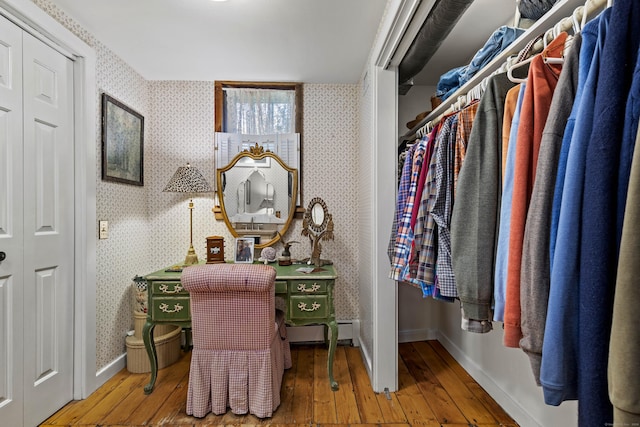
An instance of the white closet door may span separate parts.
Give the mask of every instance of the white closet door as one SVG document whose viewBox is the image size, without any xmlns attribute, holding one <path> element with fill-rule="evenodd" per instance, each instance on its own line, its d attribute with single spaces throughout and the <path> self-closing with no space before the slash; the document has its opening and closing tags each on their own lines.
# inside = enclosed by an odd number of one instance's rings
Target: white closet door
<svg viewBox="0 0 640 427">
<path fill-rule="evenodd" d="M 73 70 L 72 61 L 24 32 L 23 59 L 24 101 L 24 268 L 24 322 L 25 404 L 38 403 L 25 412 L 25 426 L 37 423 L 71 400 L 73 391 L 73 336 L 74 242 L 73 105 Z"/>
<path fill-rule="evenodd" d="M 0 18 L 0 251 L 5 253 L 6 258 L 0 262 L 0 419 L 9 426 L 22 426 L 24 400 L 23 391 L 23 285 L 23 206 L 22 202 L 23 172 L 22 130 L 23 118 L 22 93 L 22 30 L 10 23 L 5 18 Z"/>
<path fill-rule="evenodd" d="M 8 128 L 19 127 L 22 132 L 13 131 L 4 146 L 11 155 L 2 156 L 0 175 L 10 177 L 0 192 L 1 206 L 8 205 L 7 231 L 3 235 L 9 243 L 1 249 L 8 256 L 0 265 L 0 276 L 6 288 L 2 295 L 2 348 L 8 350 L 0 368 L 4 377 L 0 408 L 0 419 L 12 421 L 6 425 L 35 426 L 73 398 L 73 332 L 74 246 L 73 217 L 74 195 L 73 160 L 72 64 L 70 60 L 28 34 L 18 30 L 22 39 L 22 61 L 16 61 L 19 38 L 9 43 L 0 41 L 0 48 L 11 45 L 13 76 L 22 76 L 12 80 L 12 95 L 22 99 L 21 118 L 17 107 Z M 2 27 L 14 26 L 3 19 Z"/>
</svg>

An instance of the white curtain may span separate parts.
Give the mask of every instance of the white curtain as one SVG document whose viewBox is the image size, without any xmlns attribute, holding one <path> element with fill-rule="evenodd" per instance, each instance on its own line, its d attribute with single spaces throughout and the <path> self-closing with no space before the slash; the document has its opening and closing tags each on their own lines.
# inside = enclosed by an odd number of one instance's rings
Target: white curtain
<svg viewBox="0 0 640 427">
<path fill-rule="evenodd" d="M 239 88 L 225 88 L 224 92 L 226 97 L 224 117 L 224 131 L 229 133 L 250 134 L 257 135 L 291 133 L 295 133 L 295 90 L 261 89 Z"/>
</svg>

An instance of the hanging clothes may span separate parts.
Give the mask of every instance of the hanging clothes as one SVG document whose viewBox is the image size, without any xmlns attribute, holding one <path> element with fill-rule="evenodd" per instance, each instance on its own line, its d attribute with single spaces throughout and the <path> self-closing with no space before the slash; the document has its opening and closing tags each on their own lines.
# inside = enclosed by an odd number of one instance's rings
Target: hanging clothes
<svg viewBox="0 0 640 427">
<path fill-rule="evenodd" d="M 478 101 L 473 101 L 472 103 L 461 110 L 458 114 L 458 128 L 456 134 L 456 140 L 454 156 L 454 181 L 453 185 L 454 199 L 460 171 L 466 155 L 466 151 L 473 123 L 474 122 L 478 107 Z"/>
<path fill-rule="evenodd" d="M 425 188 L 428 176 L 429 166 L 432 160 L 435 142 L 440 126 L 437 126 L 430 134 L 426 144 L 425 153 L 420 173 L 417 192 L 416 193 L 415 202 L 411 216 L 411 228 L 413 232 L 413 242 L 407 264 L 402 271 L 401 278 L 402 282 L 410 284 L 422 290 L 424 297 L 429 296 L 431 292 L 427 292 L 428 287 L 422 278 L 418 276 L 420 252 L 423 244 L 423 234 L 416 225 L 421 218 L 418 217 L 423 197 L 425 193 Z"/>
<path fill-rule="evenodd" d="M 454 114 L 448 121 L 449 130 L 440 143 L 437 154 L 435 176 L 435 195 L 431 215 L 437 226 L 437 237 L 438 247 L 436 263 L 437 278 L 436 285 L 440 295 L 453 298 L 457 297 L 457 293 L 454 274 L 452 269 L 451 260 L 450 229 L 449 231 L 451 210 L 453 205 L 454 165 L 454 154 L 458 124 L 458 115 Z"/>
<path fill-rule="evenodd" d="M 506 145 L 507 150 L 505 158 L 499 222 L 498 241 L 497 240 L 494 282 L 494 309 L 493 320 L 503 322 L 506 297 L 507 267 L 509 239 L 509 232 L 511 213 L 511 208 L 513 189 L 513 180 L 518 129 L 522 104 L 526 83 L 522 83 L 510 89 L 507 95 L 508 100 L 510 95 L 516 94 L 516 103 L 515 110 L 511 119 L 509 141 Z M 505 145 L 503 142 L 503 150 Z"/>
<path fill-rule="evenodd" d="M 443 144 L 443 140 L 447 138 L 452 131 L 453 116 L 449 116 L 444 118 L 439 131 L 435 139 L 429 166 L 426 177 L 425 187 L 419 207 L 415 230 L 417 244 L 419 241 L 416 279 L 423 291 L 423 296 L 434 296 L 435 280 L 435 269 L 437 258 L 437 225 L 431 213 L 435 205 L 436 193 L 436 177 L 437 162 L 440 148 Z"/>
<path fill-rule="evenodd" d="M 553 94 L 562 68 L 561 64 L 547 63 L 546 58 L 562 58 L 567 34 L 563 32 L 551 42 L 543 52 L 532 60 L 529 71 L 520 118 L 516 151 L 510 225 L 505 309 L 504 318 L 504 344 L 508 347 L 518 348 L 522 334 L 520 326 L 521 313 L 520 294 L 520 277 L 522 258 L 522 245 L 527 212 L 532 189 L 534 184 L 538 153 Z"/>
<path fill-rule="evenodd" d="M 640 423 L 640 332 L 633 311 L 640 303 L 637 281 L 640 233 L 640 185 L 640 155 L 638 151 L 640 109 L 640 1 L 618 0 L 573 36 L 572 44 L 564 46 L 568 34 L 562 33 L 530 64 L 527 82 L 517 87 L 504 73 L 489 77 L 486 90 L 468 119 L 462 111 L 443 117 L 424 145 L 424 153 L 412 152 L 412 166 L 402 168 L 403 199 L 399 198 L 394 252 L 401 248 L 402 261 L 392 266 L 402 280 L 422 289 L 424 296 L 460 302 L 462 330 L 484 334 L 492 329 L 492 321 L 504 321 L 504 346 L 521 348 L 528 357 L 536 383 L 541 384 L 545 403 L 552 405 L 578 399 L 579 427 Z M 563 56 L 563 66 L 543 58 Z"/>
<path fill-rule="evenodd" d="M 616 0 L 611 8 L 611 25 L 607 33 L 600 63 L 599 77 L 594 107 L 594 124 L 587 150 L 585 173 L 585 190 L 582 205 L 582 224 L 580 262 L 579 320 L 581 324 L 579 331 L 578 419 L 581 426 L 601 426 L 612 421 L 613 409 L 608 398 L 607 365 L 614 293 L 618 258 L 618 228 L 615 221 L 620 222 L 624 212 L 617 212 L 618 174 L 621 147 L 635 142 L 623 140 L 625 109 L 640 45 L 640 3 L 636 0 Z"/>
<path fill-rule="evenodd" d="M 590 43 L 583 43 L 580 58 L 580 67 L 588 66 L 589 70 L 579 105 L 574 131 L 569 146 L 565 176 L 561 199 L 561 205 L 551 277 L 540 375 L 540 381 L 543 388 L 545 403 L 556 406 L 565 400 L 577 400 L 578 372 L 577 368 L 578 354 L 578 309 L 580 217 L 582 203 L 586 149 L 593 120 L 593 108 L 601 52 L 608 27 L 611 11 L 609 7 L 596 18 L 586 24 L 582 31 L 583 39 L 593 37 L 597 40 L 593 54 L 585 51 L 585 47 L 589 47 Z M 587 64 L 589 55 L 592 60 Z"/>
<path fill-rule="evenodd" d="M 613 425 L 640 425 L 640 357 L 640 329 L 637 324 L 637 309 L 640 304 L 640 287 L 637 282 L 640 275 L 640 217 L 640 149 L 635 149 L 633 153 L 626 204 L 626 211 L 624 217 L 614 300 L 608 364 L 608 393 L 613 406 Z M 640 145 L 640 132 L 636 135 L 635 147 Z M 640 71 L 640 67 L 636 65 L 636 71 Z"/>
<path fill-rule="evenodd" d="M 465 160 L 459 175 L 455 201 L 452 212 L 451 225 L 451 239 L 452 261 L 458 295 L 461 301 L 464 317 L 483 322 L 491 322 L 491 304 L 493 295 L 494 259 L 497 228 L 497 218 L 500 202 L 502 130 L 502 120 L 506 93 L 515 85 L 508 78 L 504 72 L 490 78 L 485 92 L 480 101 L 467 148 Z"/>
<path fill-rule="evenodd" d="M 413 232 L 410 224 L 411 220 L 411 214 L 415 200 L 415 195 L 416 191 L 425 151 L 425 142 L 422 138 L 418 143 L 411 147 L 407 155 L 411 160 L 406 162 L 401 180 L 401 186 L 398 195 L 398 207 L 396 211 L 396 220 L 394 220 L 394 231 L 391 236 L 394 243 L 390 242 L 388 251 L 390 255 L 392 266 L 390 278 L 394 280 L 400 280 L 403 269 L 407 265 L 413 239 Z"/>
<path fill-rule="evenodd" d="M 520 96 L 519 97 L 520 92 L 519 87 L 516 88 L 512 88 L 507 94 L 505 101 L 505 105 L 503 119 L 502 140 L 502 168 L 501 166 L 502 184 L 504 185 L 508 148 L 511 136 L 511 128 L 514 120 L 514 116 Z"/>
<path fill-rule="evenodd" d="M 578 74 L 582 36 L 580 32 L 573 37 L 572 43 L 565 55 L 563 68 L 556 87 L 541 140 L 535 179 L 525 226 L 522 254 L 522 265 L 520 283 L 521 321 L 522 338 L 519 346 L 529 357 L 535 381 L 540 386 L 540 365 L 542 357 L 542 348 L 548 301 L 550 274 L 549 254 L 551 210 L 559 156 L 563 137 L 575 101 L 579 78 Z"/>
</svg>

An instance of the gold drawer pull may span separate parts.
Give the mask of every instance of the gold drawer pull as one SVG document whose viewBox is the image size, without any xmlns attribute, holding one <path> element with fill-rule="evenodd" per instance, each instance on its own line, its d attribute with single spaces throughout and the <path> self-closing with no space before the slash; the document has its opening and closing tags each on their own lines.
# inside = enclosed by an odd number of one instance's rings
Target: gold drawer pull
<svg viewBox="0 0 640 427">
<path fill-rule="evenodd" d="M 299 310 L 308 312 L 312 312 L 317 310 L 321 308 L 321 304 L 318 303 L 314 301 L 312 304 L 311 308 L 307 308 L 307 304 L 304 302 L 299 302 L 297 306 Z"/>
<path fill-rule="evenodd" d="M 315 292 L 320 289 L 320 285 L 316 283 L 315 283 L 309 288 L 306 287 L 308 286 L 304 283 L 299 283 L 297 287 L 297 291 L 309 293 Z"/>
<path fill-rule="evenodd" d="M 159 308 L 162 312 L 167 313 L 176 313 L 181 311 L 184 307 L 180 304 L 178 303 L 174 304 L 174 306 L 173 310 L 169 309 L 169 305 L 165 303 L 159 304 Z"/>
<path fill-rule="evenodd" d="M 170 290 L 168 285 L 164 284 L 159 287 L 160 291 L 165 294 L 173 294 L 181 292 L 184 289 L 181 284 L 177 284 L 175 285 L 173 290 Z"/>
</svg>

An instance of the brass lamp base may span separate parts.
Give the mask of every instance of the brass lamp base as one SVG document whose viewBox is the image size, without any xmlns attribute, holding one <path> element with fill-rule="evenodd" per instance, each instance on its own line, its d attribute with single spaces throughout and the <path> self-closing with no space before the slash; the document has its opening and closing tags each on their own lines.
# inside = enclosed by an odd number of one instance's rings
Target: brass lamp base
<svg viewBox="0 0 640 427">
<path fill-rule="evenodd" d="M 193 247 L 194 246 L 190 246 L 184 262 L 184 265 L 190 265 L 197 264 L 198 262 L 198 258 Z"/>
</svg>

